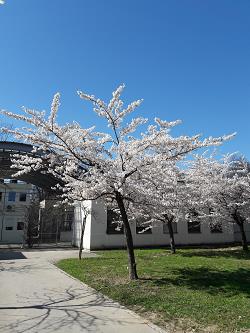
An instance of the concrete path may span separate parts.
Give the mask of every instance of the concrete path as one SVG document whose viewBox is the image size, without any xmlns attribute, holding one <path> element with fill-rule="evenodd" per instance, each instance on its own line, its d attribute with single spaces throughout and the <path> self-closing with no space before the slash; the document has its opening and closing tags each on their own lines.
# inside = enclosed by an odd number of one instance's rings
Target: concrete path
<svg viewBox="0 0 250 333">
<path fill-rule="evenodd" d="M 77 280 L 72 278 L 54 266 L 52 262 L 64 258 L 77 257 L 78 252 L 74 250 L 46 251 L 7 251 L 1 250 L 0 257 L 0 333 L 22 333 L 26 332 L 35 333 L 47 333 L 51 332 L 66 333 L 100 332 L 115 333 L 154 333 L 163 331 L 116 303 L 110 300 Z M 84 255 L 87 256 L 92 254 L 85 253 Z"/>
</svg>

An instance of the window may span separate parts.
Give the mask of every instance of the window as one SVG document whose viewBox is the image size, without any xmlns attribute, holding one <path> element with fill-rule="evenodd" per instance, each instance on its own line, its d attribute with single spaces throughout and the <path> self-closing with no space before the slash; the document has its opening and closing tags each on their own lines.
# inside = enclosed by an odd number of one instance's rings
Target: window
<svg viewBox="0 0 250 333">
<path fill-rule="evenodd" d="M 124 230 L 120 214 L 113 210 L 109 209 L 107 211 L 107 234 L 123 234 L 124 232 Z"/>
<path fill-rule="evenodd" d="M 220 221 L 216 220 L 216 217 L 212 215 L 215 213 L 213 208 L 210 207 L 209 210 L 210 218 L 210 222 L 209 224 L 210 228 L 210 232 L 213 233 L 222 233 L 222 223 Z"/>
<path fill-rule="evenodd" d="M 6 226 L 6 230 L 13 230 L 13 227 L 11 226 Z"/>
<path fill-rule="evenodd" d="M 213 233 L 220 233 L 224 232 L 222 230 L 222 223 L 219 222 L 213 223 L 211 221 L 210 226 L 210 232 Z"/>
<path fill-rule="evenodd" d="M 72 210 L 73 211 L 68 211 L 67 210 L 65 219 L 67 220 L 71 220 L 71 222 L 74 218 L 74 211 Z"/>
<path fill-rule="evenodd" d="M 24 228 L 24 222 L 17 222 L 17 230 L 23 230 Z"/>
<path fill-rule="evenodd" d="M 200 227 L 200 222 L 198 221 L 188 221 L 188 233 L 199 233 L 201 232 Z"/>
<path fill-rule="evenodd" d="M 199 233 L 201 232 L 201 228 L 199 219 L 199 215 L 196 211 L 192 211 L 188 214 L 189 219 L 188 224 L 188 233 Z"/>
<path fill-rule="evenodd" d="M 74 218 L 74 213 L 73 209 L 72 211 L 68 210 L 70 211 L 66 211 L 65 216 L 65 218 L 61 226 L 61 231 L 70 231 L 72 230 L 72 226 Z"/>
<path fill-rule="evenodd" d="M 19 201 L 24 202 L 26 201 L 27 197 L 26 193 L 20 193 L 19 196 Z"/>
<path fill-rule="evenodd" d="M 2 201 L 2 192 L 0 192 L 0 201 Z"/>
<path fill-rule="evenodd" d="M 15 201 L 16 196 L 16 192 L 12 192 L 12 191 L 8 193 L 8 201 Z"/>
<path fill-rule="evenodd" d="M 145 219 L 139 219 L 138 221 L 137 219 L 136 226 L 136 233 L 139 234 L 152 234 L 152 224 L 146 223 L 148 221 Z"/>
<path fill-rule="evenodd" d="M 136 233 L 139 234 L 152 234 L 152 230 L 151 226 L 139 225 L 137 223 L 136 228 Z"/>
<path fill-rule="evenodd" d="M 169 234 L 169 230 L 168 225 L 167 223 L 163 223 L 163 233 L 165 234 Z M 177 222 L 172 222 L 173 233 L 177 233 Z"/>
</svg>

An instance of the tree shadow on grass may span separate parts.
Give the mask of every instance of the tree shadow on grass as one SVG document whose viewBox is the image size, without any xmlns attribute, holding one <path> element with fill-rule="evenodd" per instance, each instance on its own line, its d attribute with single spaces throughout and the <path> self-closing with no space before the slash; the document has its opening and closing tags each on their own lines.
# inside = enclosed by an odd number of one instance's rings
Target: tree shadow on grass
<svg viewBox="0 0 250 333">
<path fill-rule="evenodd" d="M 227 250 L 225 249 L 221 250 L 217 249 L 219 250 L 200 250 L 189 252 L 178 252 L 178 255 L 185 257 L 203 257 L 210 258 L 219 257 L 224 258 L 235 259 L 250 260 L 250 251 L 248 252 L 244 252 L 244 251 L 240 249 Z"/>
<path fill-rule="evenodd" d="M 170 284 L 177 286 L 184 287 L 194 290 L 203 290 L 210 294 L 214 295 L 218 295 L 231 297 L 240 294 L 238 293 L 245 294 L 248 298 L 250 295 L 250 269 L 241 268 L 235 271 L 217 270 L 211 270 L 207 268 L 200 268 L 183 268 L 171 270 L 171 275 L 165 278 L 146 278 L 141 280 L 147 281 L 151 281 L 152 284 L 158 286 L 162 286 Z"/>
</svg>

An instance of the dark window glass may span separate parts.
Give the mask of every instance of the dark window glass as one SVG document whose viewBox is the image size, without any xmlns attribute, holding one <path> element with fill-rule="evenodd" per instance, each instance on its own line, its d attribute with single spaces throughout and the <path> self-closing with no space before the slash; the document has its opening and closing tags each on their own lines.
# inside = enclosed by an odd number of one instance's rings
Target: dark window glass
<svg viewBox="0 0 250 333">
<path fill-rule="evenodd" d="M 2 199 L 2 192 L 0 192 L 0 202 Z"/>
<path fill-rule="evenodd" d="M 27 197 L 26 193 L 20 193 L 19 196 L 19 201 L 25 202 Z"/>
<path fill-rule="evenodd" d="M 139 219 L 138 221 L 137 219 L 136 226 L 136 233 L 139 234 L 152 234 L 152 225 L 148 223 L 145 223 L 148 221 L 145 219 Z"/>
<path fill-rule="evenodd" d="M 222 233 L 222 224 L 218 222 L 216 223 L 212 223 L 211 221 L 210 226 L 210 232 L 213 233 Z"/>
<path fill-rule="evenodd" d="M 169 224 L 165 223 L 163 225 L 163 233 L 165 234 L 169 234 L 169 230 L 168 225 Z M 173 233 L 177 233 L 177 222 L 172 222 Z"/>
<path fill-rule="evenodd" d="M 199 233 L 201 232 L 201 228 L 200 224 L 199 217 L 198 213 L 195 211 L 191 211 L 189 214 L 188 229 L 188 233 Z"/>
<path fill-rule="evenodd" d="M 17 230 L 23 230 L 24 228 L 24 222 L 17 222 Z"/>
<path fill-rule="evenodd" d="M 124 230 L 121 217 L 119 213 L 113 210 L 109 209 L 107 211 L 107 234 L 123 234 L 124 232 Z"/>
<path fill-rule="evenodd" d="M 61 227 L 61 231 L 70 231 L 72 230 L 72 226 L 74 218 L 74 211 L 67 211 L 65 215 L 65 219 Z"/>
<path fill-rule="evenodd" d="M 199 221 L 189 221 L 188 224 L 188 233 L 199 233 L 201 232 L 200 223 Z"/>
<path fill-rule="evenodd" d="M 12 191 L 8 193 L 8 201 L 13 201 L 14 203 L 16 196 L 16 192 L 12 192 Z"/>
<path fill-rule="evenodd" d="M 69 220 L 65 221 L 64 222 L 62 228 L 61 226 L 61 231 L 71 231 L 72 229 L 72 221 L 67 221 Z"/>
<path fill-rule="evenodd" d="M 6 230 L 13 230 L 13 227 L 11 226 L 7 227 L 6 226 Z"/>
<path fill-rule="evenodd" d="M 152 234 L 152 228 L 149 228 L 148 227 L 150 226 L 145 227 L 147 226 L 137 225 L 136 226 L 136 233 L 139 234 Z M 147 228 L 148 228 L 149 229 L 145 229 Z"/>
</svg>

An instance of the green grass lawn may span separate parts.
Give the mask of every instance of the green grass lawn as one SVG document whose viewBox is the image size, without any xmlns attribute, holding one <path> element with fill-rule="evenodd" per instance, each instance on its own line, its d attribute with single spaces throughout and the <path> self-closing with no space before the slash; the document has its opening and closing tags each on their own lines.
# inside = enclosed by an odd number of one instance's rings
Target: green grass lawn
<svg viewBox="0 0 250 333">
<path fill-rule="evenodd" d="M 203 332 L 204 327 L 206 332 L 250 332 L 250 254 L 245 254 L 238 248 L 212 250 L 208 249 L 190 249 L 178 250 L 177 255 L 170 255 L 167 249 L 156 249 L 136 250 L 139 280 L 131 282 L 128 280 L 127 259 L 126 251 L 116 250 L 98 252 L 99 257 L 80 260 L 76 259 L 63 260 L 58 263 L 58 267 L 106 295 L 146 317 L 163 327 L 174 327 L 183 328 L 192 327 L 194 332 Z"/>
</svg>

